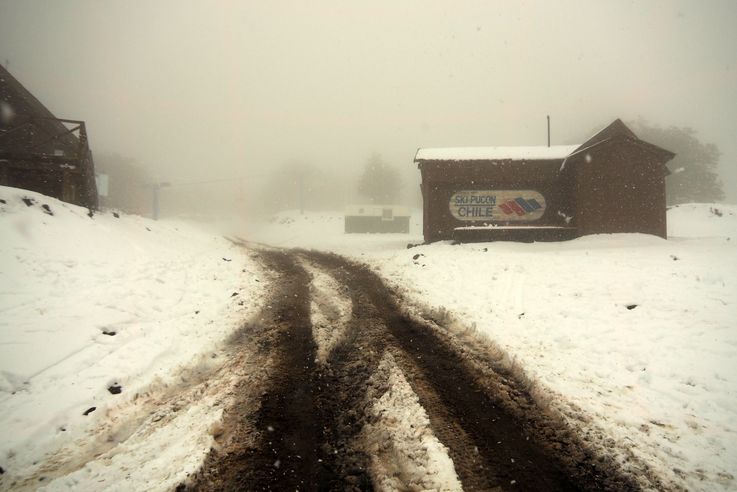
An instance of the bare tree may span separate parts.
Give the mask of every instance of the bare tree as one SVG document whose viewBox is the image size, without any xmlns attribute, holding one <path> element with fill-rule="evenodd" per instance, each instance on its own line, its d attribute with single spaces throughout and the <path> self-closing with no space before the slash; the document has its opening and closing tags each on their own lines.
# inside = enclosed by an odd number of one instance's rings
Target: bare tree
<svg viewBox="0 0 737 492">
<path fill-rule="evenodd" d="M 262 190 L 260 203 L 262 211 L 269 213 L 284 210 L 333 210 L 342 208 L 345 204 L 344 182 L 340 176 L 332 175 L 328 176 L 326 172 L 312 165 L 299 161 L 291 161 L 281 166 L 269 177 Z"/>
</svg>

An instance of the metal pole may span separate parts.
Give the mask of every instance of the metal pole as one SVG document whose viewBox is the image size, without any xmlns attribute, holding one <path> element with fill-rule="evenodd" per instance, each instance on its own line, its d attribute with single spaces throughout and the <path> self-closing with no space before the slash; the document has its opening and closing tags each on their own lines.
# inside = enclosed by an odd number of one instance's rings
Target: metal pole
<svg viewBox="0 0 737 492">
<path fill-rule="evenodd" d="M 153 189 L 153 207 L 152 216 L 153 220 L 159 220 L 159 197 L 160 189 L 162 188 L 171 186 L 171 182 L 157 182 L 152 185 Z"/>
<path fill-rule="evenodd" d="M 300 214 L 303 215 L 304 213 L 304 177 L 302 172 L 300 172 L 298 176 L 299 196 L 299 200 Z"/>
<path fill-rule="evenodd" d="M 550 117 L 551 116 L 547 115 L 547 144 L 549 148 L 550 146 Z"/>
<path fill-rule="evenodd" d="M 153 184 L 153 209 L 152 216 L 153 220 L 158 220 L 159 216 L 159 195 L 160 187 L 158 183 Z"/>
</svg>

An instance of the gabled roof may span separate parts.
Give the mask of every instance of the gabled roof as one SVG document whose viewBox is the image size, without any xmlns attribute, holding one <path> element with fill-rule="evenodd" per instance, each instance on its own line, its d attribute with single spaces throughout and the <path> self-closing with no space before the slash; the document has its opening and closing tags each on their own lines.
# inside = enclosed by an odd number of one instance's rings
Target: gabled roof
<svg viewBox="0 0 737 492">
<path fill-rule="evenodd" d="M 662 160 L 663 164 L 675 157 L 674 153 L 648 142 L 642 140 L 618 118 L 616 120 L 592 136 L 571 153 L 564 161 L 561 170 L 565 165 L 567 160 L 588 150 L 610 141 L 615 140 L 625 140 L 633 143 L 656 155 Z"/>
<path fill-rule="evenodd" d="M 618 117 L 615 121 L 603 128 L 581 144 L 579 149 L 590 147 L 595 144 L 617 135 L 623 135 L 637 140 L 637 137 Z"/>
<path fill-rule="evenodd" d="M 28 146 L 29 142 L 38 143 L 53 139 L 49 144 L 37 149 L 42 152 L 50 152 L 55 148 L 63 148 L 70 151 L 76 150 L 78 143 L 78 137 L 68 132 L 68 128 L 60 121 L 56 120 L 54 115 L 4 67 L 0 64 L 0 100 L 10 106 L 14 115 L 11 121 L 0 126 L 0 148 L 8 150 L 18 145 Z M 10 130 L 25 125 L 29 127 L 11 134 Z M 4 132 L 8 134 L 3 137 Z"/>
<path fill-rule="evenodd" d="M 520 147 L 464 147 L 442 148 L 419 148 L 416 153 L 414 161 L 419 163 L 426 161 L 440 161 L 455 162 L 478 161 L 562 161 L 561 170 L 565 168 L 566 162 L 573 157 L 595 147 L 614 140 L 624 140 L 635 144 L 656 155 L 664 163 L 673 158 L 675 154 L 638 138 L 620 119 L 616 119 L 610 124 L 579 145 L 534 146 Z"/>
<path fill-rule="evenodd" d="M 426 161 L 496 161 L 511 160 L 515 161 L 530 160 L 553 160 L 560 161 L 577 149 L 580 145 L 558 145 L 550 147 L 542 146 L 517 147 L 513 146 L 497 147 L 466 147 L 444 148 L 418 148 L 415 158 L 415 162 Z"/>
<path fill-rule="evenodd" d="M 20 106 L 14 110 L 21 114 L 25 114 L 34 113 L 38 116 L 52 118 L 56 117 L 29 91 L 4 67 L 0 64 L 0 84 L 3 88 L 3 100 L 9 103 L 13 106 Z"/>
</svg>

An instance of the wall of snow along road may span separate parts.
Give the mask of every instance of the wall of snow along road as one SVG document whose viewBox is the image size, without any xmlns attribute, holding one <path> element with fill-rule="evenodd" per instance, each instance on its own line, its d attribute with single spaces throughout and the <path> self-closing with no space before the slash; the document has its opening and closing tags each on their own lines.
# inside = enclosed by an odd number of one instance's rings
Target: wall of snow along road
<svg viewBox="0 0 737 492">
<path fill-rule="evenodd" d="M 109 211 L 88 216 L 88 210 L 24 190 L 0 186 L 0 435 L 0 463 L 7 477 L 63 447 L 91 438 L 88 434 L 106 418 L 147 390 L 181 384 L 179 372 L 211 354 L 259 306 L 261 270 L 243 248 L 182 222 L 156 222 L 136 216 L 115 216 Z M 185 446 L 181 441 L 161 445 Z"/>
</svg>

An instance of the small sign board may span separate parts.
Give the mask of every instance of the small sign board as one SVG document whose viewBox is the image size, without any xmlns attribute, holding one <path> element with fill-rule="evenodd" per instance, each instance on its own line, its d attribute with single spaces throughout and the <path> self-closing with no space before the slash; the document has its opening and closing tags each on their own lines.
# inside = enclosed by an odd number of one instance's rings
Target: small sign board
<svg viewBox="0 0 737 492">
<path fill-rule="evenodd" d="M 99 196 L 104 197 L 108 197 L 109 187 L 109 175 L 105 174 L 96 174 L 95 177 L 96 184 Z"/>
<path fill-rule="evenodd" d="M 533 190 L 462 190 L 456 192 L 451 196 L 449 204 L 451 215 L 461 221 L 512 222 L 520 221 L 525 222 L 541 219 L 545 211 L 546 203 L 542 194 Z"/>
</svg>

